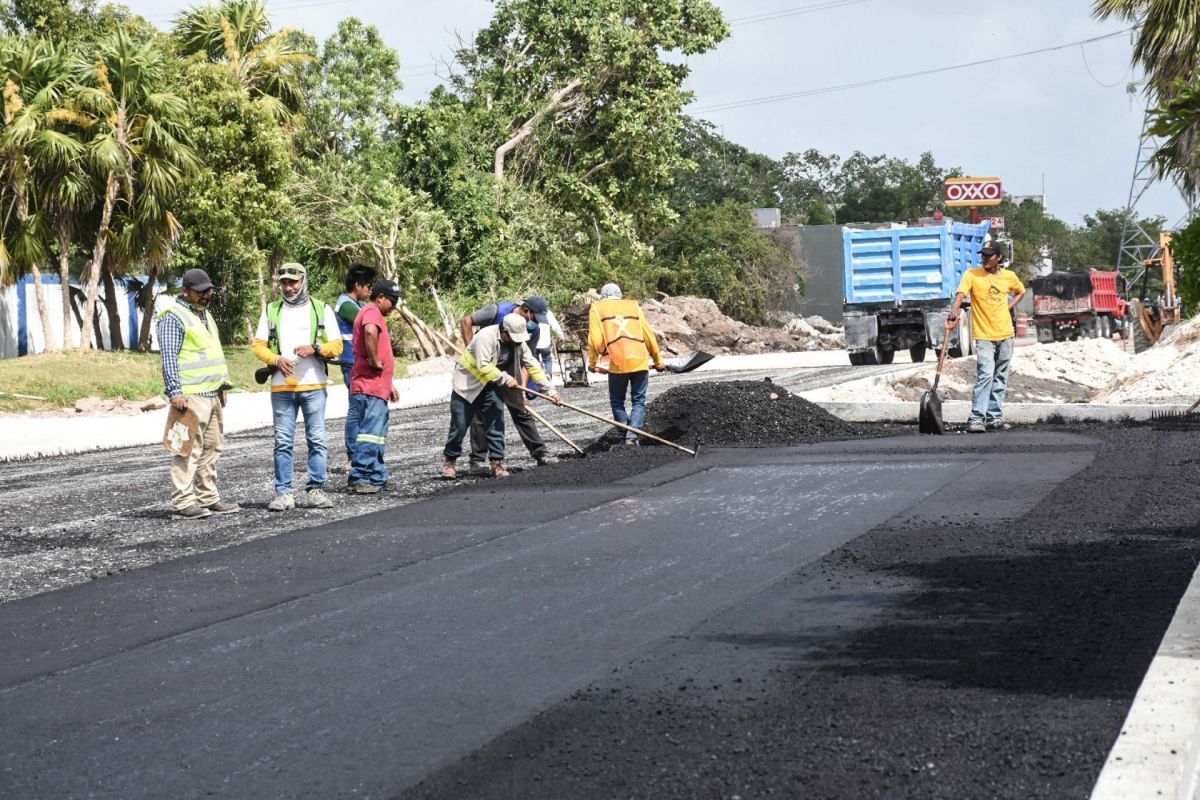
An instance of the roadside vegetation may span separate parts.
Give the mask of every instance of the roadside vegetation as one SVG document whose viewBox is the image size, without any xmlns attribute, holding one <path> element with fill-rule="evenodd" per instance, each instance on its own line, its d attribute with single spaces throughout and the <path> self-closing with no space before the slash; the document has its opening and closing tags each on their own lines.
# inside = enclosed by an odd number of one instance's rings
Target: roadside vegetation
<svg viewBox="0 0 1200 800">
<path fill-rule="evenodd" d="M 162 397 L 161 362 L 157 354 L 123 351 L 97 351 L 84 354 L 73 350 L 33 355 L 21 358 L 0 360 L 0 412 L 59 409 L 72 407 L 79 400 L 90 397 L 139 401 Z M 261 391 L 267 388 L 254 382 L 253 373 L 261 364 L 246 346 L 236 346 L 225 349 L 236 391 Z"/>
</svg>

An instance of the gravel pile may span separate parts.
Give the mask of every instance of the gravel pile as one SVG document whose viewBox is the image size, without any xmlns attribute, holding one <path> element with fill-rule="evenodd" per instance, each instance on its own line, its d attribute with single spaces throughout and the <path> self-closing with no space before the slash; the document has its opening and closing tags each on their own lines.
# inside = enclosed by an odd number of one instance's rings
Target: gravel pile
<svg viewBox="0 0 1200 800">
<path fill-rule="evenodd" d="M 816 405 L 768 381 L 740 381 L 693 383 L 673 387 L 648 404 L 645 430 L 666 439 L 686 446 L 699 444 L 729 446 L 779 446 L 825 440 L 857 437 L 867 434 L 866 427 L 844 421 Z M 587 448 L 593 452 L 606 450 L 620 443 L 625 434 L 614 428 Z"/>
</svg>

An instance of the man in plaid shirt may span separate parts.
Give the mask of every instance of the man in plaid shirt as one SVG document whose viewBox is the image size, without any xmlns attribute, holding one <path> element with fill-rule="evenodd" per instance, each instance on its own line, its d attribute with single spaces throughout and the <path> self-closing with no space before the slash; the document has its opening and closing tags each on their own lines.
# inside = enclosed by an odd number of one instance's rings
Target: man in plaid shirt
<svg viewBox="0 0 1200 800">
<path fill-rule="evenodd" d="M 181 411 L 191 409 L 199 419 L 198 435 L 189 457 L 175 456 L 171 468 L 171 478 L 174 489 L 171 518 L 177 520 L 201 519 L 216 514 L 234 513 L 241 510 L 237 503 L 221 500 L 217 488 L 217 466 L 223 447 L 223 409 L 227 401 L 226 390 L 231 387 L 228 371 L 214 322 L 207 310 L 215 288 L 206 272 L 193 268 L 184 274 L 181 296 L 158 316 L 157 329 L 165 391 L 174 409 Z"/>
</svg>

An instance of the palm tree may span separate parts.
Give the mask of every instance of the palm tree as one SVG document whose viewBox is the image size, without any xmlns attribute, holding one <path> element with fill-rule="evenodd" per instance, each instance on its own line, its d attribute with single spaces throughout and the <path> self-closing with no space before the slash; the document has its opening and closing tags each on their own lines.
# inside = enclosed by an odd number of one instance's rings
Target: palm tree
<svg viewBox="0 0 1200 800">
<path fill-rule="evenodd" d="M 97 233 L 86 269 L 87 297 L 81 346 L 84 350 L 91 346 L 91 329 L 101 271 L 105 266 L 111 236 L 117 239 L 117 257 L 123 260 L 134 250 L 130 242 L 145 241 L 148 260 L 155 266 L 162 263 L 178 235 L 178 224 L 168 206 L 198 163 L 186 138 L 186 106 L 179 96 L 167 90 L 165 62 L 161 51 L 151 42 L 139 42 L 120 29 L 99 42 L 94 63 L 81 56 L 77 63 L 82 86 L 76 93 L 78 108 L 93 136 L 86 143 L 87 160 L 102 189 L 102 205 Z"/>
<path fill-rule="evenodd" d="M 1147 77 L 1147 90 L 1152 102 L 1158 106 L 1155 126 L 1169 138 L 1154 157 L 1160 176 L 1175 174 L 1189 191 L 1200 185 L 1200 167 L 1197 163 L 1197 148 L 1200 143 L 1200 123 L 1189 110 L 1200 96 L 1196 86 L 1200 78 L 1200 0 L 1095 0 L 1092 14 L 1102 21 L 1115 16 L 1139 24 L 1132 60 L 1144 69 Z"/>
<path fill-rule="evenodd" d="M 293 35 L 294 31 L 287 28 L 271 33 L 265 5 L 261 0 L 221 0 L 217 3 L 194 7 L 180 15 L 175 24 L 175 36 L 184 55 L 203 54 L 210 62 L 224 64 L 252 98 L 267 107 L 279 122 L 288 122 L 299 111 L 303 97 L 302 79 L 298 67 L 313 60 L 312 55 L 303 51 Z"/>
<path fill-rule="evenodd" d="M 4 81 L 2 128 L 0 132 L 0 251 L 0 285 L 11 282 L 19 272 L 29 271 L 34 279 L 36 302 L 47 350 L 55 350 L 61 345 L 53 340 L 40 266 L 47 254 L 45 218 L 37 209 L 38 160 L 45 154 L 72 144 L 59 142 L 61 135 L 53 130 L 54 119 L 63 95 L 69 86 L 69 69 L 62 51 L 46 40 L 28 37 L 17 39 L 7 37 L 0 42 L 0 79 Z"/>
<path fill-rule="evenodd" d="M 1144 68 L 1155 97 L 1160 100 L 1170 96 L 1172 82 L 1178 79 L 1191 80 L 1197 78 L 1197 67 L 1200 60 L 1200 0 L 1094 0 L 1093 15 L 1103 21 L 1115 16 L 1140 25 L 1132 59 Z"/>
</svg>

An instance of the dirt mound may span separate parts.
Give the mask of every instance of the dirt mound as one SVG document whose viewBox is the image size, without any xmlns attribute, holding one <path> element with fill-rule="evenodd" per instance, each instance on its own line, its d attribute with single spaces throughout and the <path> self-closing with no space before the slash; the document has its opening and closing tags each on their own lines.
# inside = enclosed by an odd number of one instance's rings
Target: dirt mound
<svg viewBox="0 0 1200 800">
<path fill-rule="evenodd" d="M 1190 403 L 1200 396 L 1200 317 L 1195 317 L 1182 323 L 1151 348 L 1131 358 L 1128 362 L 1099 393 L 1096 401 L 1108 403 Z"/>
<path fill-rule="evenodd" d="M 724 315 L 712 300 L 687 296 L 642 300 L 641 306 L 664 354 L 668 356 L 687 354 L 700 350 L 715 354 L 748 354 L 840 349 L 844 342 L 841 329 L 818 317 L 806 319 L 789 315 L 777 328 L 750 326 Z M 578 341 L 586 342 L 589 304 L 576 303 L 559 315 L 560 321 Z"/>
<path fill-rule="evenodd" d="M 646 431 L 688 447 L 699 444 L 729 446 L 778 446 L 834 439 L 843 439 L 866 435 L 862 426 L 843 421 L 818 406 L 767 381 L 731 381 L 686 384 L 670 388 L 647 406 Z M 592 444 L 591 450 L 606 450 L 620 442 L 625 434 L 614 429 Z"/>
</svg>

